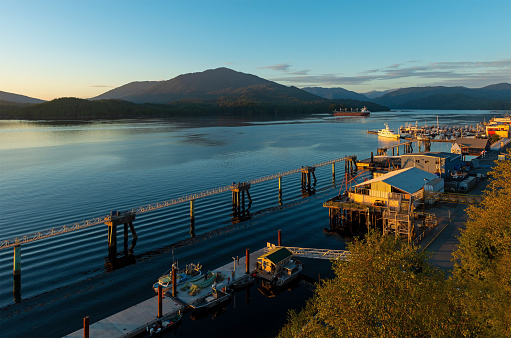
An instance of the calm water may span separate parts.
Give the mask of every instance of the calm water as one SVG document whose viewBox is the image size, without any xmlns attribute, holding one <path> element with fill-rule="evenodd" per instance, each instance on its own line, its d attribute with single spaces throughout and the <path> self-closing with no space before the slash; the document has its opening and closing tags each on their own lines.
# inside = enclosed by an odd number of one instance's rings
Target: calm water
<svg viewBox="0 0 511 338">
<path fill-rule="evenodd" d="M 215 120 L 203 119 L 188 121 L 182 119 L 137 121 L 55 122 L 0 121 L 0 202 L 2 213 L 0 220 L 0 240 L 6 239 L 108 214 L 110 210 L 125 210 L 206 190 L 319 163 L 352 154 L 365 159 L 380 146 L 396 142 L 381 140 L 365 131 L 382 128 L 385 121 L 394 129 L 406 123 L 436 124 L 437 114 L 440 125 L 474 125 L 493 116 L 487 111 L 404 111 L 371 114 L 369 118 L 335 118 L 328 116 L 277 121 L 257 121 L 230 119 Z M 230 192 L 196 200 L 196 217 L 193 241 L 190 227 L 188 203 L 138 215 L 134 224 L 139 238 L 131 255 L 113 263 L 107 256 L 107 226 L 100 225 L 22 245 L 21 301 L 16 303 L 13 298 L 12 249 L 0 250 L 0 283 L 1 331 L 4 336 L 26 336 L 35 330 L 42 336 L 61 336 L 80 328 L 82 317 L 88 314 L 94 322 L 155 295 L 150 285 L 170 266 L 173 257 L 183 263 L 197 260 L 206 268 L 214 268 L 230 261 L 233 256 L 244 255 L 245 249 L 257 250 L 269 242 L 276 242 L 278 229 L 282 229 L 284 245 L 344 249 L 345 243 L 341 238 L 324 235 L 323 228 L 328 227 L 328 212 L 321 204 L 338 193 L 342 180 L 344 167 L 341 162 L 336 168 L 336 180 L 332 182 L 331 165 L 316 169 L 317 184 L 312 196 L 302 196 L 299 174 L 283 177 L 283 204 L 279 206 L 278 179 L 253 185 L 250 191 L 253 201 L 246 221 L 232 219 Z M 273 336 L 285 321 L 287 308 L 300 308 L 312 293 L 299 285 L 291 292 L 285 292 L 274 298 L 263 297 L 255 285 L 248 294 L 236 294 L 235 301 L 222 313 L 196 321 L 186 318 L 176 333 L 181 336 Z M 320 274 L 328 276 L 329 263 L 306 260 L 304 275 L 315 278 Z M 432 151 L 449 151 L 450 143 L 433 143 Z M 122 232 L 118 237 L 122 252 Z"/>
</svg>

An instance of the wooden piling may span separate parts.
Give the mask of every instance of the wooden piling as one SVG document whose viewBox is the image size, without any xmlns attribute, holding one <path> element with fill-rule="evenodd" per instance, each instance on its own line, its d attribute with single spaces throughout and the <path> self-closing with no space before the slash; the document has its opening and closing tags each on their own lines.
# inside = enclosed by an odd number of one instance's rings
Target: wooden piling
<svg viewBox="0 0 511 338">
<path fill-rule="evenodd" d="M 128 224 L 126 223 L 124 223 L 124 243 L 127 243 L 128 239 Z"/>
<path fill-rule="evenodd" d="M 279 228 L 278 233 L 278 246 L 282 246 L 281 241 L 281 231 Z"/>
<path fill-rule="evenodd" d="M 162 285 L 158 285 L 158 310 L 157 317 L 160 318 L 162 317 L 162 293 L 163 293 L 162 289 Z"/>
<path fill-rule="evenodd" d="M 195 219 L 195 204 L 193 199 L 191 200 L 190 201 L 190 219 Z"/>
<path fill-rule="evenodd" d="M 173 266 L 172 271 L 172 296 L 175 297 L 177 296 L 177 280 L 176 273 L 177 275 L 177 270 L 175 266 Z"/>
<path fill-rule="evenodd" d="M 113 224 L 108 226 L 108 246 L 111 247 L 116 247 L 117 243 L 117 233 L 116 224 Z"/>
<path fill-rule="evenodd" d="M 83 337 L 85 338 L 89 338 L 89 326 L 90 322 L 89 320 L 89 316 L 85 316 L 83 319 Z"/>
<path fill-rule="evenodd" d="M 14 252 L 13 271 L 13 275 L 16 276 L 17 276 L 21 274 L 21 247 L 19 244 L 14 246 Z"/>
</svg>

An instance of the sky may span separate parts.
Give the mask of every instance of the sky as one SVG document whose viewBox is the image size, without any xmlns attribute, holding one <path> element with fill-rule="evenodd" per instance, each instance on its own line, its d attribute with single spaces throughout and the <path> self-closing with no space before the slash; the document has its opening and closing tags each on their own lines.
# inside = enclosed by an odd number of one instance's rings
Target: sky
<svg viewBox="0 0 511 338">
<path fill-rule="evenodd" d="M 169 80 L 179 75 L 224 67 L 251 74 L 288 86 L 305 87 L 340 87 L 361 93 L 416 86 L 460 86 L 478 88 L 492 84 L 511 81 L 511 0 L 405 0 L 314 0 L 308 1 L 288 0 L 97 0 L 0 0 L 0 90 L 46 100 L 62 97 L 90 98 L 133 81 L 150 81 Z"/>
</svg>

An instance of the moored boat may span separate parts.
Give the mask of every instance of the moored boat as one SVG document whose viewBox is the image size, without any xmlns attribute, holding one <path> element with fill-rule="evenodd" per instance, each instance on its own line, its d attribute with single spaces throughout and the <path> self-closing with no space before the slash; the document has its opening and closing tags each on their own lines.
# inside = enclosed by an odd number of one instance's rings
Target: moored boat
<svg viewBox="0 0 511 338">
<path fill-rule="evenodd" d="M 253 284 L 254 284 L 254 279 L 251 275 L 247 274 L 245 274 L 245 275 L 229 284 L 228 287 L 233 290 L 238 291 L 236 290 L 241 290 Z"/>
<path fill-rule="evenodd" d="M 176 277 L 176 286 L 186 282 L 193 282 L 199 280 L 203 277 L 200 264 L 196 264 L 192 263 L 186 265 L 185 269 L 179 270 L 177 263 L 174 263 L 172 268 L 159 278 L 157 282 L 153 284 L 153 289 L 158 293 L 158 286 L 161 285 L 163 292 L 168 291 L 172 288 L 173 279 L 172 274 L 173 268 L 175 268 L 177 272 Z"/>
<path fill-rule="evenodd" d="M 215 282 L 217 278 L 217 274 L 210 271 L 208 271 L 208 273 L 204 276 L 198 279 L 188 281 L 188 282 L 179 290 L 188 292 L 189 294 L 193 296 L 197 294 L 203 289 L 210 286 L 211 285 Z"/>
<path fill-rule="evenodd" d="M 389 138 L 398 139 L 400 138 L 400 135 L 393 130 L 389 128 L 388 124 L 386 122 L 385 124 L 386 128 L 384 129 L 379 129 L 378 132 L 378 136 Z"/>
<path fill-rule="evenodd" d="M 160 335 L 176 327 L 180 324 L 181 321 L 183 316 L 179 310 L 176 314 L 164 320 L 159 320 L 151 326 L 147 326 L 146 329 L 150 336 L 155 336 Z"/>
<path fill-rule="evenodd" d="M 192 308 L 196 311 L 205 311 L 210 310 L 224 304 L 228 303 L 232 298 L 232 294 L 219 290 L 212 286 L 212 292 L 206 296 L 196 300 L 189 304 Z"/>
</svg>

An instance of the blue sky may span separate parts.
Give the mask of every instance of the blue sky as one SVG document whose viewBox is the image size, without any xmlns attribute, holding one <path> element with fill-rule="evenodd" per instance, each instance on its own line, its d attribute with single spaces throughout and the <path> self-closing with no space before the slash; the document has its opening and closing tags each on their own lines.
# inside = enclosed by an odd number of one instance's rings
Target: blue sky
<svg viewBox="0 0 511 338">
<path fill-rule="evenodd" d="M 315 1 L 217 0 L 143 1 L 117 0 L 72 0 L 50 1 L 0 0 L 0 90 L 48 100 L 59 97 L 73 97 L 88 98 L 133 81 L 167 80 L 181 74 L 222 67 L 256 75 L 289 86 L 303 87 L 307 86 L 340 87 L 358 92 L 427 85 L 464 86 L 474 88 L 502 82 L 511 82 L 511 0 L 371 1 L 357 0 Z"/>
</svg>

